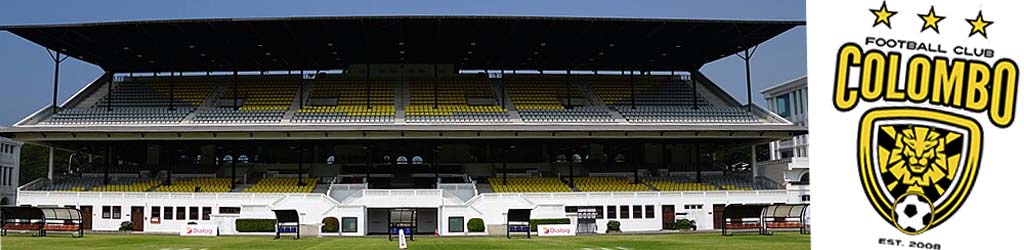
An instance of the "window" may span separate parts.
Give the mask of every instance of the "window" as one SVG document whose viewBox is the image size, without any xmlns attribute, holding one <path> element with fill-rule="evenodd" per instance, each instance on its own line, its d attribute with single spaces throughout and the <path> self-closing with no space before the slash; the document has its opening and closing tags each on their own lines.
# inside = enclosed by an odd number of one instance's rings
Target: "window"
<svg viewBox="0 0 1024 250">
<path fill-rule="evenodd" d="M 203 207 L 202 210 L 202 220 L 210 220 L 210 216 L 212 213 L 212 208 L 210 207 Z"/>
<path fill-rule="evenodd" d="M 805 202 L 809 202 L 810 200 L 810 195 L 801 195 L 801 201 Z"/>
<path fill-rule="evenodd" d="M 643 208 L 645 208 L 645 218 L 649 219 L 653 219 L 655 216 L 655 212 L 654 205 L 647 205 Z"/>
<path fill-rule="evenodd" d="M 102 213 L 101 218 L 106 219 L 110 219 L 111 217 L 111 206 L 102 206 Z"/>
<path fill-rule="evenodd" d="M 153 206 L 155 207 L 151 207 L 151 218 L 159 218 L 161 215 L 160 211 L 160 207 L 158 206 Z"/>
<path fill-rule="evenodd" d="M 640 219 L 644 218 L 643 215 L 642 206 L 640 205 L 634 205 L 633 208 L 633 212 L 632 214 L 634 219 Z"/>
<path fill-rule="evenodd" d="M 343 217 L 342 220 L 342 229 L 341 227 L 342 232 L 357 232 L 358 230 L 358 222 L 356 217 Z"/>
<path fill-rule="evenodd" d="M 607 218 L 610 219 L 615 219 L 617 218 L 616 211 L 616 207 L 614 206 L 607 206 L 608 211 L 607 214 Z"/>
<path fill-rule="evenodd" d="M 240 207 L 220 207 L 219 210 L 219 214 L 240 214 Z"/>
<path fill-rule="evenodd" d="M 777 114 L 783 117 L 790 117 L 789 98 L 788 94 L 787 94 L 775 98 L 776 102 L 776 110 Z"/>
<path fill-rule="evenodd" d="M 596 214 L 596 219 L 603 219 L 604 217 L 604 207 L 602 206 L 597 206 L 596 208 L 595 206 Z"/>
<path fill-rule="evenodd" d="M 121 206 L 113 206 L 112 209 L 111 219 L 120 219 L 121 217 Z"/>
<path fill-rule="evenodd" d="M 687 210 L 699 210 L 703 209 L 703 205 L 699 204 L 691 204 L 687 205 L 684 205 L 684 209 Z"/>
<path fill-rule="evenodd" d="M 163 215 L 164 213 L 163 219 L 166 220 L 173 220 L 173 207 L 164 207 L 163 210 Z"/>
<path fill-rule="evenodd" d="M 176 207 L 176 215 L 175 219 L 178 220 L 185 220 L 186 218 L 186 207 Z"/>
<path fill-rule="evenodd" d="M 620 219 L 629 219 L 629 206 L 623 205 L 624 206 L 620 206 Z"/>
<path fill-rule="evenodd" d="M 448 222 L 448 232 L 457 233 L 465 232 L 464 231 L 464 217 L 449 217 Z"/>
<path fill-rule="evenodd" d="M 199 220 L 199 207 L 189 207 L 189 220 Z"/>
</svg>

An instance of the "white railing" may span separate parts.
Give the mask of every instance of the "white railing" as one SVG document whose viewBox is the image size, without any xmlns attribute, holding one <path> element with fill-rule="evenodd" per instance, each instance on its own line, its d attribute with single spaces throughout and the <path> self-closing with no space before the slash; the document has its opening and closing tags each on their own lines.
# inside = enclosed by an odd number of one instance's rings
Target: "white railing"
<svg viewBox="0 0 1024 250">
<path fill-rule="evenodd" d="M 324 194 L 318 194 L 269 193 L 175 193 L 153 192 L 77 192 L 55 191 L 20 191 L 18 197 L 27 199 L 36 198 L 75 198 L 120 199 L 136 199 L 157 200 L 170 199 L 203 200 L 264 200 L 297 199 L 307 199 L 309 200 L 326 198 Z"/>
<path fill-rule="evenodd" d="M 785 190 L 736 190 L 732 191 L 698 191 L 676 192 L 569 192 L 547 193 L 487 193 L 481 194 L 466 202 L 471 206 L 481 200 L 515 200 L 522 199 L 527 201 L 548 199 L 553 200 L 580 199 L 597 199 L 620 198 L 696 198 L 700 197 L 707 198 L 739 198 L 762 197 L 774 195 L 779 196 L 783 196 L 787 195 L 789 191 Z"/>
</svg>

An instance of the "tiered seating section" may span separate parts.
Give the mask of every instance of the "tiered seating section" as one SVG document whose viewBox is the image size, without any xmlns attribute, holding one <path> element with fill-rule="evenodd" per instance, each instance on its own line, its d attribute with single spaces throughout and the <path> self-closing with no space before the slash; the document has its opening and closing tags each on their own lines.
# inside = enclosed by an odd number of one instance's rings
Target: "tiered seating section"
<svg viewBox="0 0 1024 250">
<path fill-rule="evenodd" d="M 157 192 L 231 192 L 231 187 L 230 178 L 193 178 L 189 179 L 172 181 L 170 185 L 159 186 L 154 190 Z"/>
<path fill-rule="evenodd" d="M 366 81 L 323 74 L 316 79 L 303 80 L 296 76 L 270 76 L 243 76 L 238 78 L 238 108 L 234 107 L 235 91 L 234 78 L 229 76 L 189 76 L 174 78 L 174 109 L 170 109 L 170 78 L 165 76 L 125 78 L 115 83 L 111 96 L 107 96 L 104 88 L 97 88 L 93 94 L 80 102 L 40 121 L 41 125 L 130 125 L 163 124 L 391 124 L 396 120 L 396 100 L 408 96 L 408 103 L 403 103 L 405 123 L 459 124 L 519 123 L 572 124 L 614 123 L 618 113 L 630 124 L 682 123 L 687 124 L 758 124 L 766 121 L 741 107 L 717 105 L 692 90 L 691 81 L 663 76 L 638 76 L 632 81 L 622 76 L 505 75 L 501 84 L 518 114 L 518 118 L 496 101 L 501 98 L 489 79 L 478 76 L 460 76 L 446 78 L 437 83 L 437 108 L 434 107 L 434 81 L 412 79 L 404 82 L 372 80 L 367 94 Z M 301 96 L 300 105 L 292 105 Z M 304 81 L 305 88 L 300 89 L 300 81 Z M 114 108 L 108 111 L 107 103 Z"/>
<path fill-rule="evenodd" d="M 502 178 L 492 177 L 487 180 L 495 192 L 572 192 L 571 188 L 557 178 L 552 178 L 548 177 L 544 178 L 523 178 L 519 177 L 515 178 L 509 177 L 507 180 L 507 185 L 503 185 Z"/>
<path fill-rule="evenodd" d="M 299 109 L 292 121 L 299 123 L 392 123 L 395 115 L 394 101 L 395 97 L 395 87 L 393 82 L 387 81 L 383 82 L 373 81 L 370 86 L 369 107 L 367 105 L 367 97 L 365 81 L 345 81 L 325 79 L 316 82 L 315 86 L 307 99 L 305 108 Z M 314 99 L 337 100 L 329 105 L 318 105 L 310 101 Z"/>
<path fill-rule="evenodd" d="M 226 87 L 219 98 L 224 99 L 235 99 L 235 84 L 237 84 L 237 98 L 242 102 L 237 111 L 232 107 L 215 107 L 200 111 L 193 120 L 194 123 L 280 123 L 289 109 L 297 93 L 299 80 L 295 77 L 270 77 L 254 81 L 252 80 L 260 78 L 247 77 L 245 81 L 237 83 L 232 83 L 230 87 Z"/>
<path fill-rule="evenodd" d="M 115 82 L 110 96 L 105 95 L 98 101 L 91 105 L 77 107 L 65 109 L 41 123 L 53 125 L 115 124 L 149 124 L 178 123 L 203 102 L 214 88 L 214 84 L 201 78 L 174 78 L 173 99 L 174 109 L 171 109 L 171 83 L 169 78 L 127 78 L 121 81 Z"/>
<path fill-rule="evenodd" d="M 118 178 L 111 181 L 110 185 L 93 187 L 90 191 L 105 192 L 143 192 L 150 191 L 154 187 L 160 183 L 157 180 L 148 178 Z"/>
<path fill-rule="evenodd" d="M 411 82 L 409 88 L 410 102 L 405 108 L 406 120 L 412 123 L 502 123 L 510 122 L 507 110 L 496 102 L 496 96 L 486 79 L 459 79 L 457 80 L 445 80 L 437 83 L 437 108 L 434 107 L 434 82 L 417 81 Z M 469 103 L 468 98 L 476 100 L 489 100 L 489 103 Z"/>
<path fill-rule="evenodd" d="M 629 179 L 621 177 L 576 177 L 574 180 L 576 188 L 582 192 L 630 192 L 651 191 L 642 181 L 638 184 L 633 183 L 632 179 Z"/>
<path fill-rule="evenodd" d="M 703 191 L 726 190 L 750 190 L 773 189 L 770 187 L 757 185 L 750 181 L 740 178 L 721 175 L 704 176 L 703 182 L 696 182 L 695 177 L 685 177 L 681 176 L 665 177 L 652 177 L 649 181 L 652 186 L 661 191 Z"/>
<path fill-rule="evenodd" d="M 632 82 L 626 77 L 611 76 L 605 77 L 588 79 L 594 91 L 609 108 L 619 111 L 628 122 L 635 123 L 726 123 L 730 124 L 743 123 L 755 123 L 761 121 L 753 115 L 739 107 L 720 107 L 711 105 L 699 95 L 694 95 L 692 87 L 688 81 L 674 80 L 664 77 L 635 77 Z"/>
<path fill-rule="evenodd" d="M 603 108 L 590 103 L 581 90 L 574 84 L 565 84 L 569 79 L 563 77 L 555 78 L 524 77 L 509 77 L 505 79 L 505 85 L 510 98 L 515 107 L 519 112 L 524 122 L 531 123 L 609 123 L 614 121 L 609 113 Z"/>
<path fill-rule="evenodd" d="M 244 192 L 259 193 L 311 193 L 316 185 L 316 180 L 304 179 L 303 181 L 305 185 L 301 186 L 298 185 L 298 178 L 264 178 L 254 185 L 245 189 Z"/>
</svg>

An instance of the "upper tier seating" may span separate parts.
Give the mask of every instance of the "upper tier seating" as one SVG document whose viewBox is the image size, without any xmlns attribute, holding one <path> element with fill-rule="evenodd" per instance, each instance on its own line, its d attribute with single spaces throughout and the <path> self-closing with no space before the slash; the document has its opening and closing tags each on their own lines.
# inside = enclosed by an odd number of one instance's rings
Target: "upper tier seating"
<svg viewBox="0 0 1024 250">
<path fill-rule="evenodd" d="M 110 180 L 110 185 L 93 187 L 90 191 L 107 192 L 144 192 L 148 191 L 155 186 L 159 184 L 159 181 L 155 179 L 145 178 L 118 178 Z"/>
<path fill-rule="evenodd" d="M 304 107 L 298 111 L 292 121 L 299 123 L 392 123 L 395 115 L 394 101 L 395 97 L 395 88 L 393 82 L 372 82 L 369 93 L 367 93 L 365 82 L 359 81 L 345 81 L 329 79 L 317 80 Z M 337 102 L 324 105 L 311 103 L 313 99 L 335 100 Z"/>
<path fill-rule="evenodd" d="M 496 96 L 486 79 L 460 79 L 456 80 L 443 80 L 437 84 L 437 108 L 434 108 L 434 82 L 422 81 L 414 81 L 410 83 L 410 103 L 405 107 L 406 113 L 406 120 L 412 123 L 501 123 L 510 122 L 507 110 L 499 105 L 496 100 Z M 478 103 L 470 104 L 469 98 L 476 100 L 490 100 L 486 103 Z"/>
<path fill-rule="evenodd" d="M 245 80 L 241 80 L 237 83 L 228 83 L 220 95 L 220 99 L 236 99 L 236 84 L 237 86 L 237 98 L 242 102 L 236 111 L 233 107 L 217 107 L 200 110 L 193 120 L 196 123 L 276 123 L 280 122 L 291 105 L 298 90 L 298 79 L 294 77 L 270 77 L 256 81 L 252 81 L 250 76 Z"/>
<path fill-rule="evenodd" d="M 650 189 L 643 183 L 637 184 L 633 184 L 631 179 L 620 177 L 575 177 L 574 180 L 576 188 L 582 192 L 627 192 L 650 191 Z"/>
<path fill-rule="evenodd" d="M 304 186 L 299 186 L 298 178 L 263 178 L 256 184 L 250 187 L 244 189 L 244 192 L 257 193 L 311 193 L 316 185 L 316 179 L 303 179 Z"/>
<path fill-rule="evenodd" d="M 105 90 L 98 90 L 103 95 L 100 100 L 90 106 L 82 106 L 65 109 L 41 123 L 55 125 L 114 124 L 145 124 L 178 123 L 203 102 L 212 91 L 214 84 L 202 78 L 187 77 L 174 79 L 173 88 L 173 102 L 171 98 L 171 83 L 169 77 L 154 78 L 127 78 L 115 83 L 110 95 L 106 95 Z M 173 103 L 174 107 L 169 106 Z"/>
<path fill-rule="evenodd" d="M 68 178 L 58 179 L 52 181 L 50 180 L 43 180 L 32 188 L 32 190 L 45 191 L 85 191 L 90 189 L 93 187 L 102 185 L 102 178 L 80 177 L 72 177 Z"/>
<path fill-rule="evenodd" d="M 590 103 L 580 89 L 574 84 L 566 84 L 570 79 L 564 77 L 556 78 L 522 77 L 510 77 L 505 79 L 505 85 L 511 100 L 525 122 L 556 123 L 560 122 L 571 123 L 609 123 L 614 121 L 609 113 L 604 109 Z"/>
<path fill-rule="evenodd" d="M 545 178 L 537 178 L 509 177 L 507 180 L 507 185 L 503 185 L 502 178 L 498 177 L 492 177 L 487 179 L 495 193 L 496 192 L 572 192 L 572 189 L 557 178 L 553 178 L 549 177 Z"/>
<path fill-rule="evenodd" d="M 629 122 L 636 123 L 753 123 L 761 121 L 755 116 L 739 107 L 724 107 L 712 106 L 701 96 L 693 91 L 691 84 L 687 81 L 669 79 L 665 77 L 643 77 L 635 76 L 631 84 L 628 77 L 613 76 L 588 79 L 596 93 L 607 106 L 620 112 Z"/>
<path fill-rule="evenodd" d="M 190 178 L 192 179 L 176 180 L 171 182 L 171 185 L 158 186 L 154 191 L 159 192 L 196 192 L 197 189 L 200 192 L 231 192 L 230 184 L 230 178 Z"/>
</svg>

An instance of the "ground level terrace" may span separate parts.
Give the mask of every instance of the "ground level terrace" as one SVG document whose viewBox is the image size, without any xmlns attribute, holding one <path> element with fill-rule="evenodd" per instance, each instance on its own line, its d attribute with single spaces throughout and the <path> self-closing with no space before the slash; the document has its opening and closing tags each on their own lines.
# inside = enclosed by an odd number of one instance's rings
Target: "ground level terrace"
<svg viewBox="0 0 1024 250">
<path fill-rule="evenodd" d="M 768 237 L 753 235 L 739 235 L 731 237 L 723 237 L 716 234 L 673 234 L 560 237 L 524 239 L 515 238 L 511 240 L 495 237 L 446 237 L 440 238 L 426 237 L 418 238 L 409 245 L 412 249 L 454 250 L 467 249 L 531 249 L 584 250 L 614 249 L 619 250 L 648 249 L 686 249 L 789 250 L 810 249 L 810 236 L 793 233 L 786 233 Z M 273 240 L 271 236 L 258 236 L 203 238 L 189 238 L 185 240 L 177 236 L 151 235 L 91 234 L 84 238 L 74 239 L 67 237 L 30 237 L 26 235 L 12 235 L 4 238 L 4 249 L 44 249 L 58 247 L 73 246 L 77 249 L 105 249 L 112 245 L 135 249 L 252 249 L 256 246 L 261 249 L 336 249 L 340 246 L 350 249 L 387 249 L 396 247 L 396 242 L 380 237 L 339 238 L 335 237 L 315 238 L 304 238 L 300 240 Z"/>
<path fill-rule="evenodd" d="M 533 209 L 531 219 L 552 219 L 567 218 L 575 225 L 579 210 L 592 209 L 597 210 L 596 233 L 604 233 L 609 220 L 621 221 L 622 232 L 645 232 L 671 229 L 676 218 L 685 218 L 695 221 L 699 230 L 718 229 L 722 209 L 728 204 L 758 204 L 801 203 L 805 191 L 770 190 L 682 192 L 580 192 L 558 193 L 483 193 L 464 200 L 444 189 L 399 189 L 395 190 L 365 189 L 346 192 L 348 196 L 334 194 L 333 187 L 327 194 L 318 193 L 298 194 L 270 193 L 190 193 L 22 191 L 19 195 L 19 205 L 75 207 L 83 211 L 83 227 L 98 231 L 117 231 L 123 221 L 133 221 L 133 230 L 157 233 L 177 233 L 183 225 L 192 222 L 217 226 L 222 235 L 241 234 L 235 229 L 237 219 L 274 219 L 273 209 L 295 209 L 300 213 L 301 224 L 319 225 L 326 217 L 334 217 L 342 223 L 338 233 L 321 233 L 325 235 L 356 236 L 385 234 L 397 211 L 412 213 L 411 228 L 418 234 L 437 234 L 445 236 L 480 235 L 505 235 L 505 214 L 508 209 Z M 473 218 L 482 218 L 486 226 L 484 233 L 470 233 L 464 224 Z"/>
</svg>

